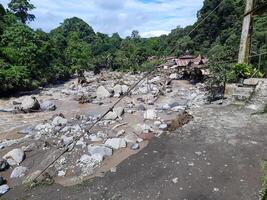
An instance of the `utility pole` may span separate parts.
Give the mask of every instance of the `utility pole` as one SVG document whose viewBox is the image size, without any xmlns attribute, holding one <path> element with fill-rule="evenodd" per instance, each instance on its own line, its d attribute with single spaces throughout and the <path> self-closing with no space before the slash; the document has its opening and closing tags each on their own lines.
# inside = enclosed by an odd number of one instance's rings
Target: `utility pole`
<svg viewBox="0 0 267 200">
<path fill-rule="evenodd" d="M 251 12 L 254 8 L 255 4 L 255 0 L 246 0 L 245 17 L 244 15 L 242 30 L 240 45 L 238 61 L 238 63 L 244 63 L 248 64 L 249 63 L 249 59 L 251 44 L 251 40 L 253 25 L 252 27 L 253 17 L 253 13 Z"/>
</svg>

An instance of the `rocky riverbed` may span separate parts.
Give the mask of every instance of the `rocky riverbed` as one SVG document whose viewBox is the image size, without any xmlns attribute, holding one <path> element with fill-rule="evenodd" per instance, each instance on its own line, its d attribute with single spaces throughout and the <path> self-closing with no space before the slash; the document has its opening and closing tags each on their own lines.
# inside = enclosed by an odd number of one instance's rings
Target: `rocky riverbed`
<svg viewBox="0 0 267 200">
<path fill-rule="evenodd" d="M 1 160 L 0 165 L 1 175 L 3 179 L 0 189 L 0 193 L 5 193 L 11 187 L 29 182 L 39 175 L 41 171 L 59 155 L 66 147 L 70 150 L 59 158 L 40 178 L 47 179 L 52 179 L 63 185 L 72 185 L 94 176 L 101 176 L 108 171 L 115 171 L 118 164 L 131 155 L 136 153 L 146 146 L 153 137 L 158 137 L 163 133 L 175 128 L 175 129 L 190 121 L 192 117 L 186 112 L 191 108 L 197 107 L 206 103 L 207 93 L 203 84 L 192 85 L 187 81 L 177 80 L 177 75 L 167 71 L 163 73 L 157 73 L 149 76 L 138 84 L 115 108 L 106 115 L 104 119 L 98 122 L 102 115 L 123 95 L 127 93 L 130 87 L 142 78 L 144 74 L 130 74 L 105 71 L 98 75 L 89 72 L 85 74 L 86 81 L 80 84 L 77 78 L 64 84 L 41 90 L 39 94 L 32 96 L 26 96 L 1 100 L 0 104 L 4 112 L 0 113 L 1 140 L 0 147 Z M 89 131 L 87 129 L 95 123 L 97 124 Z"/>
</svg>

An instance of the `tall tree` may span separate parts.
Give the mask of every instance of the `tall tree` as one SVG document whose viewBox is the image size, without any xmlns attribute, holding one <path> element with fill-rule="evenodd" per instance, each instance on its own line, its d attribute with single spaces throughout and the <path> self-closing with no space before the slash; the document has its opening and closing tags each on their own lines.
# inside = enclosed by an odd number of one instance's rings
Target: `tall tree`
<svg viewBox="0 0 267 200">
<path fill-rule="evenodd" d="M 13 12 L 18 19 L 24 24 L 28 21 L 32 21 L 36 18 L 35 17 L 34 15 L 29 13 L 29 11 L 33 10 L 35 7 L 34 5 L 30 3 L 30 0 L 11 0 L 11 1 L 8 5 L 9 9 Z"/>
</svg>

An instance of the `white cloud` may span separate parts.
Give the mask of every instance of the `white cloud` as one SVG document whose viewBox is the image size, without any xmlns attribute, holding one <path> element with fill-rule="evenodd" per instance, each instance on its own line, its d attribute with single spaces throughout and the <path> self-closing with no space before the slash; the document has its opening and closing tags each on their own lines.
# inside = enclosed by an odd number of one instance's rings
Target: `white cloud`
<svg viewBox="0 0 267 200">
<path fill-rule="evenodd" d="M 163 35 L 168 35 L 166 34 L 170 33 L 170 31 L 160 30 L 151 30 L 153 31 L 149 31 L 141 33 L 141 36 L 145 38 L 154 37 L 160 36 Z"/>
<path fill-rule="evenodd" d="M 161 35 L 161 33 L 165 34 L 179 25 L 183 27 L 193 23 L 196 19 L 196 13 L 201 7 L 203 3 L 203 0 L 30 0 L 37 7 L 33 12 L 36 16 L 36 20 L 29 25 L 35 28 L 41 28 L 46 31 L 49 31 L 57 26 L 66 18 L 76 16 L 81 18 L 93 27 L 95 31 L 109 34 L 117 32 L 124 37 L 130 34 L 132 30 L 139 30 L 140 34 L 145 37 Z M 6 6 L 9 0 L 2 0 L 1 2 Z"/>
</svg>

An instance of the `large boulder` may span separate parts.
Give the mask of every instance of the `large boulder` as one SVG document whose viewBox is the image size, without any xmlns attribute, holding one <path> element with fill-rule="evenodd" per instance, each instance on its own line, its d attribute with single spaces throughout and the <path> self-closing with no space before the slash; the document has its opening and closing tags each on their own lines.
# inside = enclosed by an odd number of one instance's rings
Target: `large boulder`
<svg viewBox="0 0 267 200">
<path fill-rule="evenodd" d="M 22 101 L 21 106 L 21 110 L 22 110 L 26 112 L 30 112 L 35 110 L 39 110 L 40 109 L 40 105 L 38 101 L 35 97 L 31 96 L 27 96 L 29 97 L 25 97 Z"/>
<path fill-rule="evenodd" d="M 46 111 L 52 111 L 56 110 L 56 106 L 53 102 L 49 101 L 45 101 L 41 103 L 40 106 L 41 110 Z"/>
<path fill-rule="evenodd" d="M 106 98 L 111 97 L 111 94 L 105 87 L 101 86 L 99 87 L 98 87 L 96 91 L 96 95 L 98 99 L 102 99 Z"/>
<path fill-rule="evenodd" d="M 18 166 L 20 167 L 16 167 L 12 172 L 10 176 L 10 178 L 17 178 L 25 176 L 26 173 L 28 169 L 26 167 Z"/>
<path fill-rule="evenodd" d="M 25 154 L 23 150 L 19 149 L 14 149 L 12 150 L 2 157 L 7 160 L 8 164 L 13 166 L 14 165 L 18 165 L 24 160 L 25 156 Z"/>
</svg>

